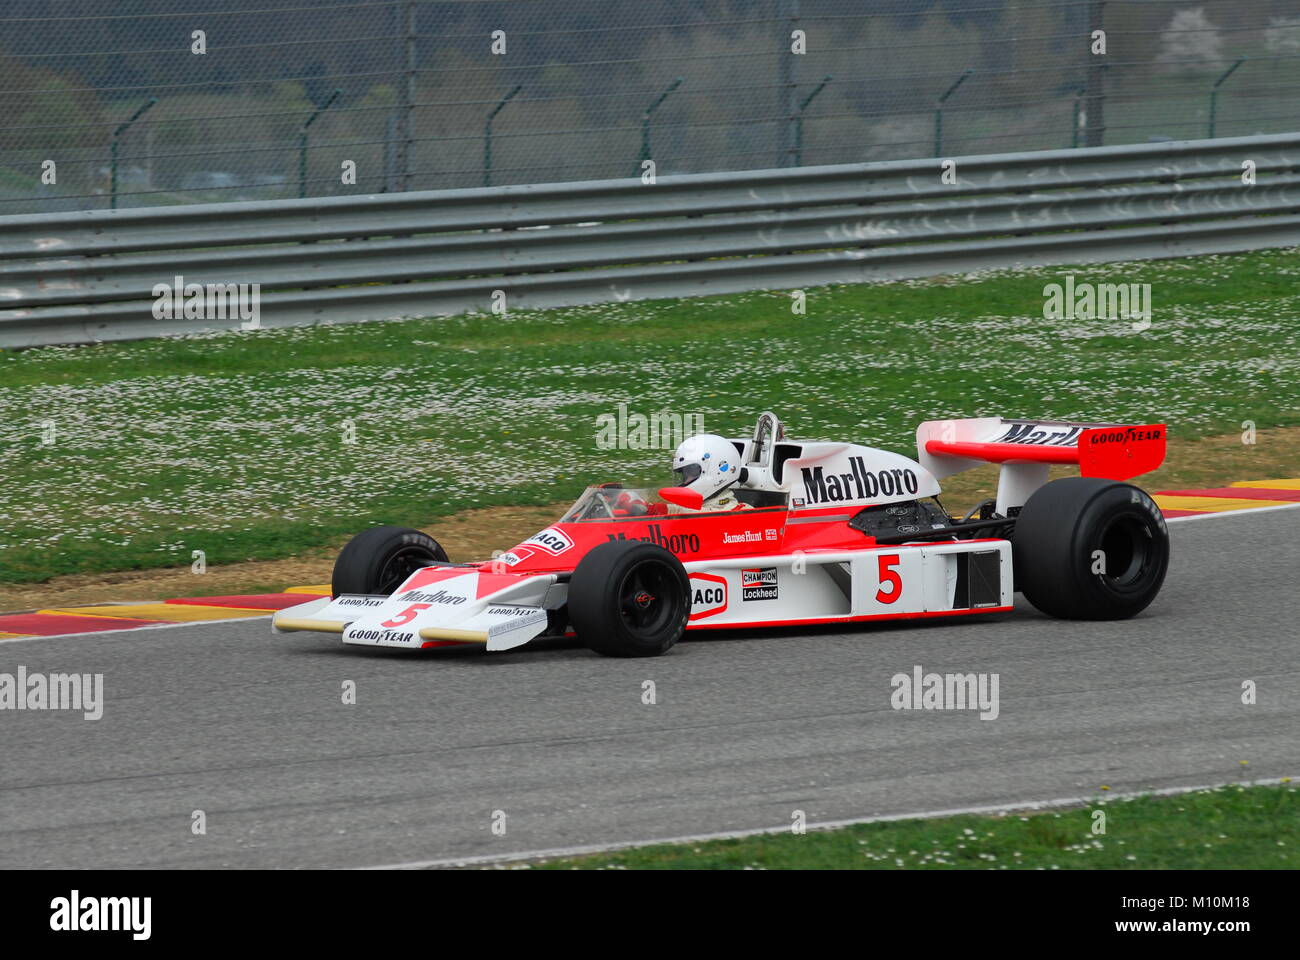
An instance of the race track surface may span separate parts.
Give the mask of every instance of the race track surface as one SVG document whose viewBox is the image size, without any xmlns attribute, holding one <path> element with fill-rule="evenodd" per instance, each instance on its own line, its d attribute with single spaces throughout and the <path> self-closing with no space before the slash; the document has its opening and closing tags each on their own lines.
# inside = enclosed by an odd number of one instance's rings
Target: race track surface
<svg viewBox="0 0 1300 960">
<path fill-rule="evenodd" d="M 415 654 L 343 647 L 329 638 L 272 634 L 268 619 L 0 642 L 0 671 L 103 673 L 107 705 L 99 722 L 66 712 L 0 711 L 0 867 L 348 867 L 661 838 L 788 824 L 795 808 L 820 821 L 1088 795 L 1105 785 L 1118 792 L 1300 774 L 1300 509 L 1172 523 L 1174 561 L 1161 598 L 1135 621 L 1073 624 L 1043 618 L 1020 598 L 1015 614 L 855 629 L 718 633 L 685 642 L 663 659 L 624 661 L 600 658 L 573 644 L 494 654 L 458 649 Z M 973 712 L 892 710 L 890 677 L 919 665 L 927 672 L 999 673 L 1000 717 L 984 722 Z M 1258 683 L 1258 703 L 1241 703 L 1242 681 Z M 645 680 L 655 681 L 658 704 L 641 703 Z M 190 832 L 195 809 L 206 814 L 206 835 Z M 356 681 L 356 705 L 341 702 L 345 680 Z M 490 830 L 495 810 L 506 813 L 506 836 Z"/>
</svg>

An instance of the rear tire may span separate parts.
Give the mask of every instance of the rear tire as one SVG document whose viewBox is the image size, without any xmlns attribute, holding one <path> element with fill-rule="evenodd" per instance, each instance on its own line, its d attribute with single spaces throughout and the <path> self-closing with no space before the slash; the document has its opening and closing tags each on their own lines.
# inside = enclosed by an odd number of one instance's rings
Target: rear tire
<svg viewBox="0 0 1300 960">
<path fill-rule="evenodd" d="M 1033 494 L 1017 516 L 1013 537 L 1013 560 L 1017 586 L 1029 601 L 1043 613 L 1064 619 L 1106 620 L 1130 618 L 1146 608 L 1158 594 L 1167 572 L 1169 553 L 1168 529 L 1159 508 L 1147 493 L 1134 486 L 1098 478 L 1075 477 L 1051 481 Z"/>
<path fill-rule="evenodd" d="M 581 559 L 570 580 L 568 594 L 568 617 L 579 639 L 592 651 L 610 657 L 641 657 L 662 655 L 681 638 L 690 612 L 689 583 L 682 563 L 671 553 L 656 545 L 638 541 L 610 541 L 594 548 Z"/>
<path fill-rule="evenodd" d="M 338 556 L 333 571 L 331 588 L 333 597 L 345 594 L 390 595 L 417 569 L 434 564 L 448 562 L 447 554 L 434 538 L 418 530 L 393 526 L 381 526 L 364 531 L 348 542 Z"/>
</svg>

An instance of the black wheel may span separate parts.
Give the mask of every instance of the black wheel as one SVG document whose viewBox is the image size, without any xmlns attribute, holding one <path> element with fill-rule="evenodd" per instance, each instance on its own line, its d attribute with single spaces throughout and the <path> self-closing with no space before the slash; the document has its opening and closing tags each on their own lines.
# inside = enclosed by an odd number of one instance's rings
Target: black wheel
<svg viewBox="0 0 1300 960">
<path fill-rule="evenodd" d="M 1052 481 L 1035 492 L 1020 511 L 1013 534 L 1013 562 L 1018 587 L 1035 607 L 1048 615 L 1069 619 L 1104 620 L 1130 618 L 1148 606 L 1160 590 L 1168 568 L 1169 548 L 1167 526 L 1158 506 L 1147 493 L 1131 485 L 1098 478 L 1075 477 Z"/>
<path fill-rule="evenodd" d="M 610 541 L 596 547 L 582 558 L 570 579 L 567 604 L 570 621 L 580 640 L 590 649 L 605 656 L 636 657 L 661 655 L 673 646 L 682 636 L 690 610 L 688 577 L 681 563 L 671 552 L 653 544 L 637 541 Z"/>
<path fill-rule="evenodd" d="M 416 569 L 449 560 L 446 553 L 436 540 L 421 531 L 394 526 L 381 526 L 364 531 L 346 544 L 336 560 L 332 577 L 332 594 L 336 597 L 342 594 L 387 595 L 393 593 Z"/>
</svg>

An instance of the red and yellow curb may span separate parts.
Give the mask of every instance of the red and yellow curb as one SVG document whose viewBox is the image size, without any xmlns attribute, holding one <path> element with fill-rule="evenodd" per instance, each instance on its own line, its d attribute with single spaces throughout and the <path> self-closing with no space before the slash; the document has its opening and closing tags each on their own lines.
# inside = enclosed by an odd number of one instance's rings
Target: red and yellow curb
<svg viewBox="0 0 1300 960">
<path fill-rule="evenodd" d="M 261 617 L 319 596 L 327 596 L 330 591 L 328 585 L 295 588 L 276 594 L 236 595 L 193 598 L 178 598 L 155 603 L 74 606 L 43 609 L 28 613 L 0 615 L 0 639 L 17 639 L 30 636 L 51 636 L 138 628 L 173 624 Z"/>
<path fill-rule="evenodd" d="M 169 599 L 164 602 L 60 607 L 19 614 L 0 615 L 0 641 L 34 636 L 54 636 L 174 624 L 261 617 L 331 592 L 328 584 L 291 587 L 280 593 Z M 1300 505 L 1300 478 L 1235 482 L 1228 487 L 1158 491 L 1152 495 L 1167 519 L 1191 517 L 1243 510 Z"/>
<path fill-rule="evenodd" d="M 1292 506 L 1300 503 L 1300 479 L 1275 479 L 1270 480 L 1239 481 L 1227 487 L 1162 491 L 1152 495 L 1166 517 L 1171 518 L 1271 507 Z"/>
</svg>

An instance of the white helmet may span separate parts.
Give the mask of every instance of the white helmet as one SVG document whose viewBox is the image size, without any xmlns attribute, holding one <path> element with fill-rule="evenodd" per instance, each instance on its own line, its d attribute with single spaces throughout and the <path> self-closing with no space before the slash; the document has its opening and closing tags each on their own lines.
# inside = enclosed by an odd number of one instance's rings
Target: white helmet
<svg viewBox="0 0 1300 960">
<path fill-rule="evenodd" d="M 740 479 L 740 455 L 733 443 L 719 435 L 700 434 L 688 438 L 678 446 L 674 456 L 672 470 L 679 475 L 679 485 L 700 493 L 705 501 Z"/>
</svg>

